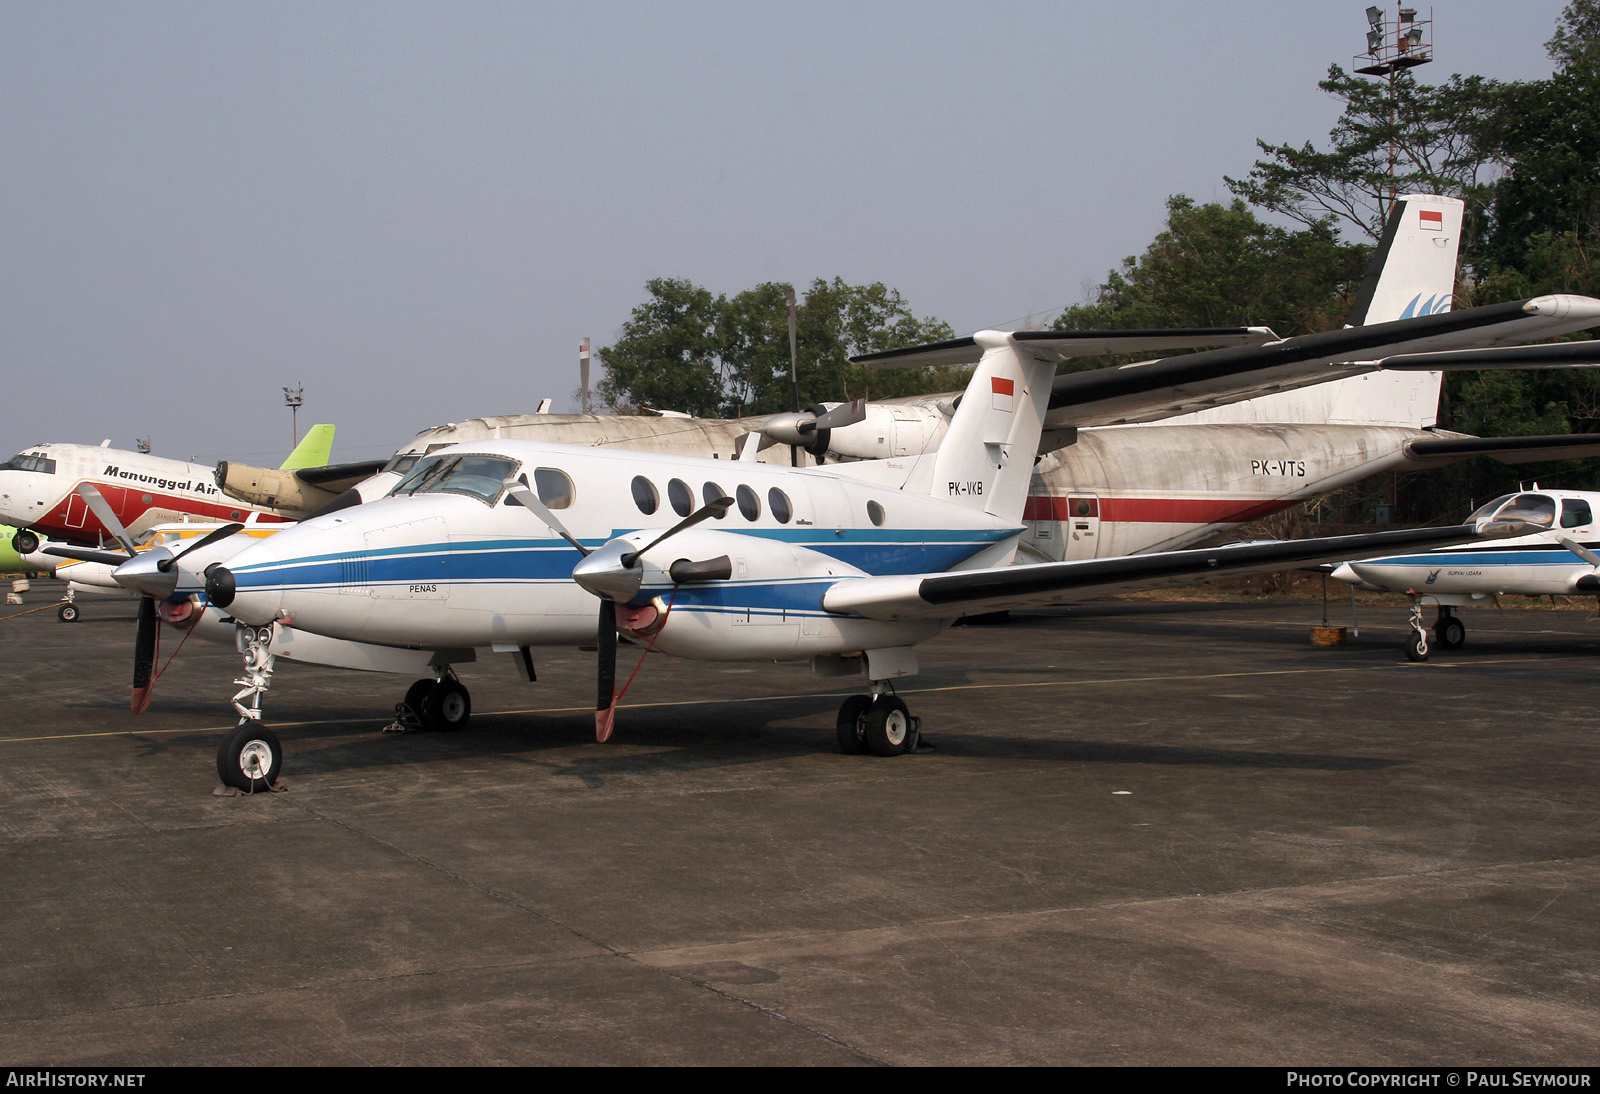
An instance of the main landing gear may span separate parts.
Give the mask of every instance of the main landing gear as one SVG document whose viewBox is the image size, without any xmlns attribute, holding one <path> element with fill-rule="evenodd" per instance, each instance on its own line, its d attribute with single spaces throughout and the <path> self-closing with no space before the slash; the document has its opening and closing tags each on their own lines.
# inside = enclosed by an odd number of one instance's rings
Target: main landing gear
<svg viewBox="0 0 1600 1094">
<path fill-rule="evenodd" d="M 893 756 L 915 751 L 920 739 L 920 719 L 909 714 L 906 704 L 889 690 L 886 684 L 873 683 L 873 694 L 857 694 L 846 699 L 840 708 L 837 721 L 837 740 L 841 752 L 848 755 L 867 753 L 880 756 Z"/>
<path fill-rule="evenodd" d="M 461 730 L 467 725 L 471 711 L 470 693 L 449 670 L 445 669 L 438 678 L 423 678 L 414 682 L 408 690 L 404 699 L 396 708 L 397 722 L 406 729 L 426 729 L 445 732 Z"/>
<path fill-rule="evenodd" d="M 1409 621 L 1411 632 L 1408 636 L 1405 649 L 1407 659 L 1414 662 L 1426 661 L 1434 643 L 1445 649 L 1453 650 L 1461 648 L 1465 641 L 1465 626 L 1453 613 L 1453 609 L 1447 605 L 1438 605 L 1438 613 L 1431 629 L 1432 643 L 1429 639 L 1429 630 L 1424 627 L 1422 621 L 1422 603 L 1420 599 L 1413 599 Z"/>
</svg>

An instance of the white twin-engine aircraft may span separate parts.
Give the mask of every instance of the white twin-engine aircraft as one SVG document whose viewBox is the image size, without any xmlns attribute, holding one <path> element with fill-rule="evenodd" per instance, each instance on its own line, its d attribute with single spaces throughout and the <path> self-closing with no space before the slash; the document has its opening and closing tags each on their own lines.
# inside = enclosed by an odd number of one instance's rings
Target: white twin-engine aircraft
<svg viewBox="0 0 1600 1094">
<path fill-rule="evenodd" d="M 1360 588 L 1409 595 L 1412 607 L 1406 654 L 1411 661 L 1425 661 L 1430 653 L 1429 633 L 1422 623 L 1422 606 L 1432 603 L 1438 610 L 1431 637 L 1439 646 L 1454 650 L 1465 644 L 1466 628 L 1453 609 L 1496 603 L 1500 595 L 1544 596 L 1573 595 L 1600 596 L 1600 493 L 1540 489 L 1536 483 L 1531 490 L 1500 496 L 1474 511 L 1468 523 L 1499 522 L 1529 532 L 1493 543 L 1467 542 L 1421 552 L 1344 563 L 1332 571 L 1331 577 Z"/>
<path fill-rule="evenodd" d="M 809 469 L 504 440 L 449 447 L 421 458 L 388 497 L 316 518 L 249 546 L 205 577 L 208 600 L 236 620 L 247 685 L 233 698 L 242 720 L 219 750 L 218 771 L 229 785 L 252 790 L 269 787 L 281 769 L 281 745 L 259 720 L 275 657 L 303 655 L 302 642 L 321 643 L 320 660 L 376 668 L 426 665 L 431 675 L 414 683 L 405 703 L 436 728 L 459 728 L 470 715 L 470 698 L 450 668 L 486 649 L 510 655 L 526 679 L 533 679 L 533 646 L 599 643 L 596 736 L 605 741 L 612 727 L 617 632 L 677 657 L 729 661 L 805 660 L 821 674 L 864 673 L 871 691 L 845 699 L 836 722 L 842 751 L 894 755 L 915 748 L 921 726 L 894 692 L 894 682 L 918 671 L 914 648 L 963 615 L 1061 602 L 1111 591 L 1434 545 L 1475 534 L 1471 526 L 1012 566 L 1056 364 L 1078 350 L 1074 337 L 984 331 L 970 338 L 982 357 L 936 452 Z"/>
</svg>

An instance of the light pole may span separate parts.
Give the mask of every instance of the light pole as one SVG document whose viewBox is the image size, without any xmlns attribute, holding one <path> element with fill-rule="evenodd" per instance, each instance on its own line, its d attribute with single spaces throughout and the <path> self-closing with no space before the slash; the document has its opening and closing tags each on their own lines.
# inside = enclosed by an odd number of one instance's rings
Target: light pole
<svg viewBox="0 0 1600 1094">
<path fill-rule="evenodd" d="M 1353 57 L 1352 66 L 1358 74 L 1382 77 L 1386 80 L 1390 107 L 1389 130 L 1389 205 L 1396 198 L 1395 168 L 1397 153 L 1395 133 L 1397 104 L 1397 76 L 1401 71 L 1431 62 L 1433 45 L 1431 39 L 1432 9 L 1427 20 L 1418 20 L 1416 8 L 1402 4 L 1397 7 L 1397 17 L 1392 22 L 1386 19 L 1386 12 L 1378 6 L 1369 6 L 1365 12 L 1369 25 L 1366 54 Z M 1383 211 L 1386 218 L 1388 210 L 1386 206 Z"/>
<path fill-rule="evenodd" d="M 299 408 L 303 403 L 303 386 L 298 385 L 293 388 L 283 387 L 286 404 L 292 411 L 292 428 L 293 438 L 291 450 L 298 445 L 297 413 Z"/>
</svg>

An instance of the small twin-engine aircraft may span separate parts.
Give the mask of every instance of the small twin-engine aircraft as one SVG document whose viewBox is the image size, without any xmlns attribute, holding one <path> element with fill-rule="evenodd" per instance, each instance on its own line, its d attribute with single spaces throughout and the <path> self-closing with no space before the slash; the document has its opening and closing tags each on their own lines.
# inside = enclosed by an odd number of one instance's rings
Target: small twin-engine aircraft
<svg viewBox="0 0 1600 1094">
<path fill-rule="evenodd" d="M 350 650 L 388 651 L 424 658 L 432 671 L 406 697 L 436 728 L 458 728 L 470 717 L 470 696 L 450 668 L 486 650 L 509 654 L 525 679 L 533 679 L 533 646 L 598 644 L 597 740 L 608 739 L 614 722 L 617 632 L 677 657 L 713 660 L 807 660 L 821 674 L 865 674 L 869 691 L 844 700 L 837 718 L 838 744 L 847 753 L 899 754 L 916 747 L 921 724 L 894 693 L 894 682 L 917 672 L 915 647 L 963 615 L 1053 603 L 1114 591 L 1432 545 L 1474 534 L 1471 526 L 1012 566 L 1057 362 L 1078 351 L 1074 336 L 984 331 L 964 340 L 982 353 L 939 448 L 925 455 L 806 469 L 506 440 L 449 447 L 420 458 L 387 497 L 312 519 L 250 546 L 205 576 L 208 602 L 236 620 L 247 685 L 233 699 L 241 721 L 218 752 L 223 781 L 249 791 L 269 787 L 281 769 L 282 747 L 260 717 L 277 650 L 293 650 L 305 635 L 326 636 Z"/>
<path fill-rule="evenodd" d="M 1426 661 L 1433 646 L 1423 622 L 1423 606 L 1433 604 L 1438 610 L 1431 631 L 1433 642 L 1452 651 L 1465 643 L 1466 628 L 1453 609 L 1495 603 L 1500 595 L 1544 596 L 1600 594 L 1600 534 L 1595 515 L 1600 509 L 1600 493 L 1541 489 L 1534 483 L 1533 490 L 1500 496 L 1472 513 L 1469 524 L 1524 529 L 1528 532 L 1492 543 L 1468 542 L 1434 548 L 1429 551 L 1346 562 L 1331 571 L 1331 577 L 1359 588 L 1406 594 L 1412 607 L 1405 655 L 1412 661 Z"/>
<path fill-rule="evenodd" d="M 264 520 L 292 519 L 293 514 L 271 506 L 252 506 L 223 495 L 213 483 L 211 470 L 192 463 L 110 448 L 108 441 L 99 446 L 53 443 L 36 444 L 0 465 L 0 518 L 23 528 L 12 537 L 16 549 L 24 555 L 38 551 L 44 539 L 91 546 L 113 537 L 113 532 L 86 503 L 77 488 L 81 484 L 91 485 L 101 494 L 122 528 L 137 536 L 157 524 L 181 520 L 184 516 L 213 521 L 241 521 L 255 512 Z M 327 463 L 335 428 L 331 423 L 313 426 L 285 462 L 284 468 L 309 468 Z"/>
</svg>

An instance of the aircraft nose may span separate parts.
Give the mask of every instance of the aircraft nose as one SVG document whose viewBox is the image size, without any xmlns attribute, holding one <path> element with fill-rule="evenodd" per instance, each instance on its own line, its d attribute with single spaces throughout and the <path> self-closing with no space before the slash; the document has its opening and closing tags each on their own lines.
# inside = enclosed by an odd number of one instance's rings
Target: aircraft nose
<svg viewBox="0 0 1600 1094">
<path fill-rule="evenodd" d="M 1336 580 L 1350 584 L 1360 584 L 1363 580 L 1349 561 L 1341 564 L 1332 571 L 1329 576 Z"/>
</svg>

